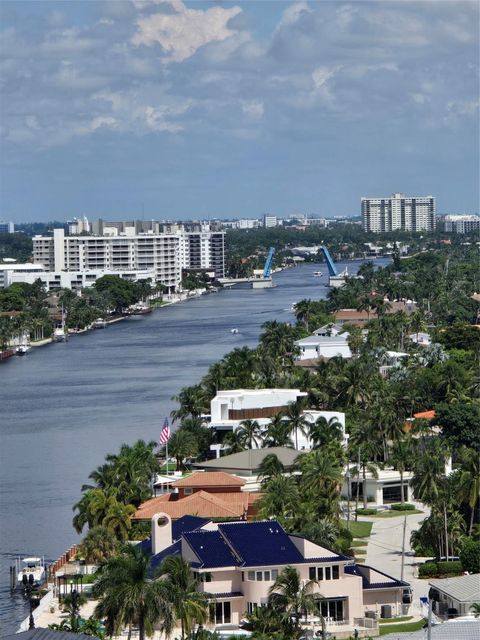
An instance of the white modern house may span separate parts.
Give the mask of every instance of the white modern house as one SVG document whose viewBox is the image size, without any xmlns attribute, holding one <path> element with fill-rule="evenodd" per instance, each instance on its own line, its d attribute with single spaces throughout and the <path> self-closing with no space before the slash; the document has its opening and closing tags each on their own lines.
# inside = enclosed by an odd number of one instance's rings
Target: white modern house
<svg viewBox="0 0 480 640">
<path fill-rule="evenodd" d="M 308 395 L 298 389 L 239 389 L 235 390 L 223 390 L 218 392 L 211 402 L 210 427 L 217 432 L 225 432 L 238 430 L 243 420 L 256 420 L 261 426 L 266 428 L 274 416 L 287 410 L 289 403 L 293 403 Z M 333 418 L 341 424 L 346 444 L 348 437 L 345 433 L 345 413 L 330 411 L 307 410 L 303 411 L 307 420 L 313 423 L 320 417 L 324 417 L 327 421 Z M 298 432 L 298 450 L 310 449 L 310 440 Z M 213 444 L 210 449 L 219 457 L 221 451 L 225 448 L 223 444 Z"/>
<path fill-rule="evenodd" d="M 331 336 L 313 335 L 295 342 L 300 352 L 297 360 L 301 361 L 308 360 L 315 360 L 321 358 L 327 359 L 335 357 L 340 357 L 348 359 L 352 357 L 352 353 L 348 344 L 348 332 Z"/>
<path fill-rule="evenodd" d="M 419 346 L 430 346 L 432 343 L 431 334 L 424 332 L 419 332 L 417 333 L 413 333 L 408 336 L 411 342 Z"/>
</svg>

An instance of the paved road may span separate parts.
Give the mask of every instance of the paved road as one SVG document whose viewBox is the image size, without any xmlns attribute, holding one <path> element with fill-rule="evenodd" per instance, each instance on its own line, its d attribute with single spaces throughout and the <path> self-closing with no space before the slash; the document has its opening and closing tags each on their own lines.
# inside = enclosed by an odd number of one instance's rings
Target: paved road
<svg viewBox="0 0 480 640">
<path fill-rule="evenodd" d="M 399 515 L 398 517 L 381 519 L 377 518 L 361 518 L 374 523 L 367 547 L 366 563 L 398 579 L 401 577 L 401 563 L 404 515 Z M 417 579 L 417 565 L 424 560 L 414 556 L 410 546 L 410 535 L 420 524 L 428 514 L 424 506 L 415 505 L 425 512 L 420 514 L 413 514 L 406 517 L 404 580 L 411 584 L 413 591 L 413 601 L 415 605 L 419 605 L 419 598 L 427 596 L 428 592 L 428 581 Z"/>
</svg>

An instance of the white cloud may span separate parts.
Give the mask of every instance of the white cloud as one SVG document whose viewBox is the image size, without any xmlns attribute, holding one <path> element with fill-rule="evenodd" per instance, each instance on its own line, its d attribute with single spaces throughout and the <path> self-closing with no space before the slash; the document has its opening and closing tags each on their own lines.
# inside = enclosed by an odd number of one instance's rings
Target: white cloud
<svg viewBox="0 0 480 640">
<path fill-rule="evenodd" d="M 276 29 L 294 24 L 297 22 L 303 13 L 313 13 L 312 8 L 306 3 L 308 2 L 296 2 L 287 6 L 283 13 L 280 21 Z"/>
<path fill-rule="evenodd" d="M 338 69 L 338 67 L 329 68 L 324 66 L 322 66 L 315 69 L 312 74 L 312 78 L 314 90 L 320 89 L 329 79 L 333 77 Z"/>
<path fill-rule="evenodd" d="M 170 3 L 176 12 L 172 14 L 158 13 L 138 18 L 137 23 L 138 30 L 130 41 L 136 46 L 150 46 L 158 44 L 169 54 L 169 60 L 179 62 L 191 57 L 201 47 L 211 42 L 221 42 L 234 35 L 237 31 L 227 28 L 228 21 L 240 13 L 241 9 L 235 6 L 228 9 L 220 7 L 212 7 L 204 11 L 187 8 L 180 0 Z"/>
<path fill-rule="evenodd" d="M 253 100 L 251 101 L 246 101 L 242 103 L 242 109 L 243 113 L 250 117 L 253 120 L 259 120 L 263 117 L 264 113 L 264 104 L 260 101 Z"/>
</svg>

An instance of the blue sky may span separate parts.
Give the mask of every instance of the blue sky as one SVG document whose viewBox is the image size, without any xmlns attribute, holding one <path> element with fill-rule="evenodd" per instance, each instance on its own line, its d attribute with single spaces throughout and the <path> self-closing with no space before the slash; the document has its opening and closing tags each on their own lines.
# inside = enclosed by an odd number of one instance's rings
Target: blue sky
<svg viewBox="0 0 480 640">
<path fill-rule="evenodd" d="M 473 2 L 413 2 L 409 1 L 349 2 L 183 2 L 179 0 L 111 0 L 104 2 L 2 2 L 0 45 L 0 217 L 17 221 L 65 219 L 80 215 L 109 218 L 142 217 L 150 218 L 255 217 L 269 211 L 281 215 L 299 212 L 327 215 L 358 215 L 361 196 L 382 196 L 398 190 L 411 195 L 436 195 L 438 213 L 479 211 L 479 165 L 478 4 Z"/>
</svg>

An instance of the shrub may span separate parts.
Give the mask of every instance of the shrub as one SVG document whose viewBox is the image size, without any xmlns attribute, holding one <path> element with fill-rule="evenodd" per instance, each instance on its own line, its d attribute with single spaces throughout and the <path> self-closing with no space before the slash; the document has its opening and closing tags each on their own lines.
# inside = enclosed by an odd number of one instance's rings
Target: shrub
<svg viewBox="0 0 480 640">
<path fill-rule="evenodd" d="M 413 504 L 407 503 L 402 504 L 400 503 L 396 503 L 391 505 L 391 509 L 397 511 L 410 511 L 415 510 L 415 506 Z"/>
<path fill-rule="evenodd" d="M 366 508 L 368 509 L 363 508 L 359 508 L 358 510 L 357 508 L 357 514 L 367 516 L 372 515 L 376 515 L 378 512 L 376 508 Z"/>
<path fill-rule="evenodd" d="M 457 561 L 441 561 L 437 562 L 429 561 L 419 567 L 419 578 L 435 577 L 452 576 L 460 574 L 462 571 L 462 565 L 460 561 L 456 560 Z"/>
<path fill-rule="evenodd" d="M 466 541 L 460 554 L 460 558 L 462 565 L 463 570 L 473 573 L 480 573 L 480 541 L 471 539 Z"/>
</svg>

